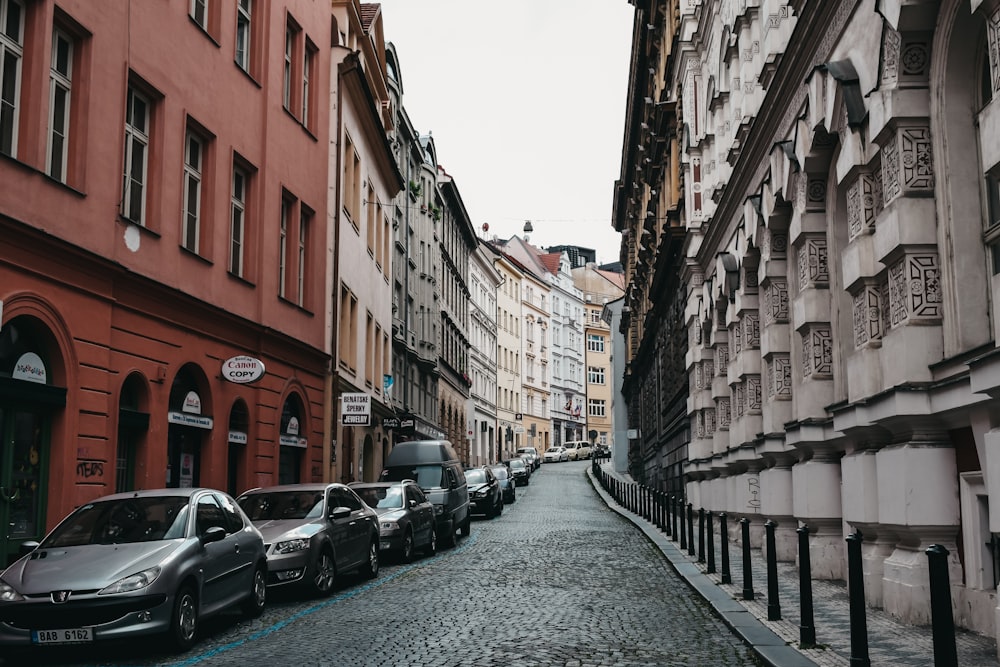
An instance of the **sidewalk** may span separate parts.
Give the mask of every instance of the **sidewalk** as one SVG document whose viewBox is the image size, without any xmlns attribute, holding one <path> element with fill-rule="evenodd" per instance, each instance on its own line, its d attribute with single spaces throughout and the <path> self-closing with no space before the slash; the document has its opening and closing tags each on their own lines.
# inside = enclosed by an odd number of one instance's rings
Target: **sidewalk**
<svg viewBox="0 0 1000 667">
<path fill-rule="evenodd" d="M 816 643 L 825 648 L 799 649 L 799 618 L 798 567 L 793 563 L 778 563 L 779 598 L 782 621 L 768 621 L 767 583 L 766 564 L 761 549 L 751 549 L 752 577 L 755 600 L 742 600 L 743 583 L 742 552 L 738 543 L 730 543 L 730 565 L 732 584 L 722 585 L 720 573 L 706 574 L 707 567 L 669 538 L 652 523 L 622 507 L 603 489 L 588 466 L 587 472 L 599 494 L 609 507 L 636 525 L 657 545 L 681 576 L 713 606 L 727 624 L 750 645 L 763 663 L 775 667 L 851 667 L 851 643 L 847 587 L 841 582 L 812 580 Z M 874 666 L 927 667 L 933 664 L 933 639 L 930 627 L 907 625 L 879 609 L 866 608 L 870 665 Z M 958 664 L 967 667 L 999 667 L 996 640 L 957 629 L 956 640 Z M 625 482 L 634 482 L 629 476 L 616 473 L 607 462 L 601 468 L 607 473 Z M 721 547 L 715 539 L 716 563 L 721 564 Z"/>
</svg>

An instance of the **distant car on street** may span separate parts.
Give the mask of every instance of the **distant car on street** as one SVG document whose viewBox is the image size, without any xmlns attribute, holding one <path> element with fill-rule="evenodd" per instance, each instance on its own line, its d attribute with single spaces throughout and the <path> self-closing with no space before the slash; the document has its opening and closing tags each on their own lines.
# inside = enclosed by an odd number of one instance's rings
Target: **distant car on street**
<svg viewBox="0 0 1000 667">
<path fill-rule="evenodd" d="M 537 469 L 540 465 L 541 459 L 535 447 L 521 447 L 516 450 L 517 454 L 522 456 L 526 455 L 530 462 L 533 470 Z"/>
<path fill-rule="evenodd" d="M 606 444 L 598 443 L 592 448 L 592 456 L 595 458 L 605 458 L 610 456 L 610 448 Z"/>
<path fill-rule="evenodd" d="M 527 462 L 521 458 L 515 458 L 504 462 L 510 470 L 516 486 L 524 486 L 529 484 L 530 480 Z"/>
<path fill-rule="evenodd" d="M 553 446 L 546 450 L 545 454 L 543 456 L 543 462 L 548 463 L 561 462 L 569 460 L 569 456 L 565 448 L 561 446 Z"/>
<path fill-rule="evenodd" d="M 476 468 L 466 469 L 465 474 L 468 486 L 472 512 L 485 515 L 490 520 L 502 514 L 504 503 L 500 483 L 493 471 L 487 466 Z"/>
<path fill-rule="evenodd" d="M 509 469 L 504 463 L 491 465 L 490 467 L 500 484 L 503 499 L 505 503 L 514 503 L 516 500 L 516 484 Z"/>
</svg>

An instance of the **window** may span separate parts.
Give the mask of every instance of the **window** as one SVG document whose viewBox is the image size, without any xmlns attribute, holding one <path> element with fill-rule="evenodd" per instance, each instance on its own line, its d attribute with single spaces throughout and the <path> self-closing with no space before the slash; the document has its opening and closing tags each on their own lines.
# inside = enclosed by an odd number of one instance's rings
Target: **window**
<svg viewBox="0 0 1000 667">
<path fill-rule="evenodd" d="M 208 0 L 190 0 L 190 7 L 189 14 L 192 19 L 196 23 L 203 29 L 207 31 L 208 29 Z"/>
<path fill-rule="evenodd" d="M 605 369 L 601 367 L 588 366 L 588 383 L 601 385 L 605 384 Z"/>
<path fill-rule="evenodd" d="M 49 143 L 47 159 L 47 172 L 49 176 L 61 182 L 66 182 L 66 165 L 68 152 L 73 54 L 73 41 L 64 33 L 57 29 L 53 34 L 50 74 Z"/>
<path fill-rule="evenodd" d="M 375 337 L 374 320 L 372 314 L 368 312 L 366 318 L 366 335 L 365 346 L 366 350 L 365 371 L 365 383 L 368 387 L 372 386 L 373 381 L 375 358 Z"/>
<path fill-rule="evenodd" d="M 185 249 L 195 253 L 199 253 L 199 243 L 201 212 L 202 176 L 202 166 L 204 149 L 202 139 L 189 129 L 185 138 L 183 213 L 183 231 L 182 244 Z"/>
<path fill-rule="evenodd" d="M 283 105 L 286 110 L 291 110 L 292 79 L 293 73 L 292 69 L 294 40 L 295 33 L 292 26 L 286 24 L 285 39 L 284 64 L 283 83 Z"/>
<path fill-rule="evenodd" d="M 279 279 L 278 296 L 284 298 L 286 295 L 286 284 L 288 265 L 287 259 L 288 245 L 289 217 L 292 204 L 287 198 L 283 197 L 281 202 L 278 257 Z"/>
<path fill-rule="evenodd" d="M 362 203 L 367 212 L 366 221 L 367 247 L 369 256 L 374 257 L 377 216 L 376 207 L 374 204 L 374 188 L 370 181 L 365 184 L 364 199 Z"/>
<path fill-rule="evenodd" d="M 340 365 L 353 371 L 356 367 L 357 343 L 357 299 L 346 285 L 342 284 L 341 291 L 340 306 L 338 316 L 339 321 L 338 344 Z"/>
<path fill-rule="evenodd" d="M 246 224 L 246 208 L 249 173 L 238 165 L 234 165 L 232 177 L 230 246 L 229 271 L 237 277 L 244 277 L 246 258 L 245 230 Z"/>
<path fill-rule="evenodd" d="M 605 408 L 605 400 L 601 399 L 588 399 L 588 415 L 592 417 L 606 417 Z"/>
<path fill-rule="evenodd" d="M 602 353 L 605 352 L 605 336 L 594 334 L 587 334 L 587 350 L 593 352 L 598 352 Z"/>
<path fill-rule="evenodd" d="M 127 102 L 125 132 L 122 215 L 125 219 L 140 225 L 145 225 L 146 189 L 148 170 L 148 162 L 150 119 L 150 100 L 130 85 L 127 92 Z"/>
<path fill-rule="evenodd" d="M 308 274 L 307 252 L 309 244 L 309 238 L 311 230 L 311 224 L 314 214 L 308 207 L 302 205 L 300 209 L 298 241 L 298 259 L 296 268 L 297 282 L 297 296 L 296 303 L 300 306 L 305 305 L 306 295 L 306 277 Z"/>
<path fill-rule="evenodd" d="M 344 169 L 343 179 L 344 183 L 343 200 L 343 207 L 356 231 L 358 230 L 361 187 L 361 170 L 360 159 L 350 136 L 345 136 Z"/>
<path fill-rule="evenodd" d="M 252 12 L 252 0 L 238 0 L 237 7 L 236 46 L 235 61 L 240 68 L 249 73 L 251 64 L 250 63 L 251 46 L 252 34 L 251 30 Z"/>
<path fill-rule="evenodd" d="M 0 153 L 15 157 L 17 144 L 17 129 L 19 114 L 18 100 L 20 92 L 20 78 L 23 49 L 24 9 L 20 0 L 0 0 Z"/>
<path fill-rule="evenodd" d="M 313 127 L 314 121 L 312 117 L 311 109 L 312 97 L 310 89 L 310 80 L 315 74 L 318 50 L 314 44 L 307 39 L 304 51 L 302 82 L 301 123 L 307 128 Z"/>
</svg>

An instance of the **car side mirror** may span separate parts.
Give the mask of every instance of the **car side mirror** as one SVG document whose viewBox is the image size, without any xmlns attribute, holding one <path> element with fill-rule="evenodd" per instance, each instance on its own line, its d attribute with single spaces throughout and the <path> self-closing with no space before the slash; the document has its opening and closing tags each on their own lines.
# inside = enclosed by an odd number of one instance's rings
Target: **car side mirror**
<svg viewBox="0 0 1000 667">
<path fill-rule="evenodd" d="M 39 542 L 31 540 L 33 541 L 26 541 L 21 543 L 19 547 L 19 552 L 21 556 L 27 555 L 34 551 L 39 546 Z"/>
<path fill-rule="evenodd" d="M 417 506 L 417 502 L 413 499 L 410 499 L 408 502 L 408 506 L 411 508 L 413 508 Z"/>
<path fill-rule="evenodd" d="M 225 529 L 219 526 L 211 526 L 199 537 L 200 541 L 203 545 L 223 540 L 226 537 L 226 533 Z"/>
<path fill-rule="evenodd" d="M 334 508 L 330 513 L 330 517 L 333 519 L 341 519 L 349 517 L 351 514 L 350 508 L 342 506 Z"/>
</svg>

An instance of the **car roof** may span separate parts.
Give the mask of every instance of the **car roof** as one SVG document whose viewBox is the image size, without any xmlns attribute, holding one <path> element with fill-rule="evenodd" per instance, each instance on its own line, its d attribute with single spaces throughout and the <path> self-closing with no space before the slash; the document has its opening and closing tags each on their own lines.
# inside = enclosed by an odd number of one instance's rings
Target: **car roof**
<svg viewBox="0 0 1000 667">
<path fill-rule="evenodd" d="M 200 492 L 207 491 L 228 495 L 227 493 L 219 490 L 205 487 L 188 487 L 184 488 L 169 488 L 147 489 L 110 494 L 92 499 L 87 502 L 98 502 L 120 500 L 132 498 L 157 497 L 190 497 L 195 494 Z"/>
<path fill-rule="evenodd" d="M 331 488 L 350 488 L 342 483 L 300 483 L 298 484 L 289 484 L 260 487 L 249 489 L 240 494 L 241 496 L 253 493 L 290 492 L 295 491 L 322 491 Z"/>
</svg>

